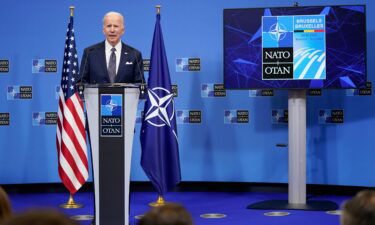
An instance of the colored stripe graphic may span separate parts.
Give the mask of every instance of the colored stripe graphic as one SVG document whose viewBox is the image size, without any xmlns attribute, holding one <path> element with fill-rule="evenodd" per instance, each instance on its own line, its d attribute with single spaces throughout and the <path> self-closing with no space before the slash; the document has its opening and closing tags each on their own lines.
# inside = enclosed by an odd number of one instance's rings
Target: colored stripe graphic
<svg viewBox="0 0 375 225">
<path fill-rule="evenodd" d="M 308 32 L 325 32 L 325 30 L 294 30 L 295 33 Z"/>
</svg>

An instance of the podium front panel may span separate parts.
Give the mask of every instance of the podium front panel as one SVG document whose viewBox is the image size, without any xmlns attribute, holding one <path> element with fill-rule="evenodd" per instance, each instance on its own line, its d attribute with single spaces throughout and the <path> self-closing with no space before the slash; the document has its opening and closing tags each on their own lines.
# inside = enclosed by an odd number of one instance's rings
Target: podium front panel
<svg viewBox="0 0 375 225">
<path fill-rule="evenodd" d="M 111 87 L 103 87 L 99 88 L 85 88 L 86 107 L 88 114 L 89 127 L 91 140 L 95 194 L 95 224 L 98 225 L 128 224 L 129 204 L 129 188 L 131 161 L 131 157 L 136 111 L 138 104 L 139 90 L 135 88 Z"/>
</svg>

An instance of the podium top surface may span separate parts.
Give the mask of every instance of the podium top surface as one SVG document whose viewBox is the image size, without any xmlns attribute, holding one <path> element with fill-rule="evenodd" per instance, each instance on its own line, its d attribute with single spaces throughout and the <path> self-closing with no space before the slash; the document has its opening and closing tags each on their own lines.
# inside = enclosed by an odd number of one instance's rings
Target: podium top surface
<svg viewBox="0 0 375 225">
<path fill-rule="evenodd" d="M 124 88 L 138 88 L 142 85 L 139 83 L 118 83 L 100 84 L 91 84 L 83 83 L 82 85 L 86 88 L 109 88 L 107 87 L 112 88 L 110 87 L 117 88 L 121 87 Z M 80 85 L 79 83 L 78 85 Z"/>
</svg>

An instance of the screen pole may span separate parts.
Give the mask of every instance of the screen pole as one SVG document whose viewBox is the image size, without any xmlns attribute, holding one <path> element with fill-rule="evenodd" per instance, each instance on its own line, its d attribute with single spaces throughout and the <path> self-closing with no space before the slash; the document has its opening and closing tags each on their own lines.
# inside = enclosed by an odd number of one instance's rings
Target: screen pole
<svg viewBox="0 0 375 225">
<path fill-rule="evenodd" d="M 288 103 L 288 129 L 289 151 L 289 175 L 288 198 L 289 204 L 306 204 L 306 90 L 303 89 L 299 90 L 289 90 Z"/>
<path fill-rule="evenodd" d="M 289 90 L 288 101 L 288 141 L 289 155 L 288 162 L 289 166 L 288 195 L 288 200 L 267 200 L 251 204 L 246 208 L 250 209 L 271 210 L 302 210 L 325 211 L 336 210 L 338 207 L 336 203 L 331 201 L 321 200 L 318 201 L 306 200 L 306 89 L 295 89 L 293 90 Z"/>
</svg>

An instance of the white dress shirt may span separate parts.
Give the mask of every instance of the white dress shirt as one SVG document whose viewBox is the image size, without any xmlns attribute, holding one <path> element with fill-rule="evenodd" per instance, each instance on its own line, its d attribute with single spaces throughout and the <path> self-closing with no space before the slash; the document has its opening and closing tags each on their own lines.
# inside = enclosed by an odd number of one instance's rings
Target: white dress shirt
<svg viewBox="0 0 375 225">
<path fill-rule="evenodd" d="M 120 62 L 121 56 L 122 43 L 120 40 L 119 43 L 114 46 L 115 50 L 116 49 L 115 53 L 116 57 L 116 76 L 117 74 Z M 105 50 L 106 60 L 107 70 L 108 68 L 111 52 L 112 53 L 111 49 L 113 48 L 113 47 L 106 39 L 105 44 Z"/>
</svg>

